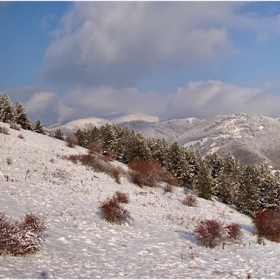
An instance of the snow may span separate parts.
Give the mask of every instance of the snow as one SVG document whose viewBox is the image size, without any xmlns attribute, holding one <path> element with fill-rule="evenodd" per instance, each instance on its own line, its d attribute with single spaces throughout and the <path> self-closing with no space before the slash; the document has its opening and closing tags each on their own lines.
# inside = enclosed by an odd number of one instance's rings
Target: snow
<svg viewBox="0 0 280 280">
<path fill-rule="evenodd" d="M 9 129 L 9 135 L 0 134 L 0 179 L 1 185 L 0 210 L 18 220 L 29 211 L 45 218 L 48 228 L 45 233 L 41 249 L 38 253 L 24 257 L 16 257 L 5 255 L 0 256 L 0 278 L 7 278 L 209 278 L 247 278 L 249 274 L 253 278 L 280 278 L 280 245 L 266 240 L 264 246 L 257 244 L 255 232 L 250 218 L 219 202 L 213 197 L 212 202 L 198 198 L 198 207 L 189 207 L 182 204 L 184 193 L 182 188 L 174 188 L 174 192 L 164 194 L 163 184 L 153 188 L 147 187 L 140 188 L 132 184 L 125 176 L 121 178 L 121 184 L 117 184 L 112 178 L 102 173 L 96 173 L 82 165 L 76 165 L 67 160 L 63 159 L 64 155 L 87 153 L 82 147 L 69 148 L 62 141 L 28 131 L 18 131 Z M 225 223 L 235 222 L 241 225 L 244 236 L 239 243 L 233 244 L 220 245 L 213 249 L 206 248 L 198 244 L 192 232 L 197 222 L 204 218 L 217 218 Z M 134 220 L 134 224 L 118 225 L 110 224 L 104 221 L 98 208 L 101 201 L 113 195 L 116 190 L 129 194 L 130 202 L 124 207 L 129 210 Z M 6 163 L 7 158 L 12 160 L 11 164 Z M 17 138 L 20 133 L 25 139 Z M 6 124 L 0 123 L 1 126 L 10 127 Z M 9 176 L 8 182 L 5 176 Z"/>
</svg>

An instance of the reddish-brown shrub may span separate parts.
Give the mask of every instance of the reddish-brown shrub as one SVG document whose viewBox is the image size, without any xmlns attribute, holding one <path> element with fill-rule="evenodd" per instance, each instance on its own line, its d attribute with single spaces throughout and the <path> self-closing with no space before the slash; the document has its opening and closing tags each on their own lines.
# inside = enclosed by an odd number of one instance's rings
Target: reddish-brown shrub
<svg viewBox="0 0 280 280">
<path fill-rule="evenodd" d="M 215 219 L 206 219 L 201 221 L 195 226 L 194 233 L 197 239 L 205 246 L 210 248 L 214 248 L 216 246 L 221 242 L 223 234 L 223 227 L 221 222 Z"/>
<path fill-rule="evenodd" d="M 114 178 L 115 178 L 116 183 L 120 184 L 121 182 L 120 180 L 122 172 L 123 172 L 121 168 L 117 167 L 112 167 L 111 171 L 110 172 L 110 176 Z"/>
<path fill-rule="evenodd" d="M 196 196 L 195 196 L 191 194 L 187 194 L 183 202 L 183 204 L 191 207 L 195 207 L 197 204 L 197 200 Z"/>
<path fill-rule="evenodd" d="M 113 197 L 116 200 L 120 203 L 129 203 L 129 199 L 127 194 L 119 191 L 116 191 Z"/>
<path fill-rule="evenodd" d="M 178 187 L 183 185 L 183 180 L 178 178 L 174 177 L 170 172 L 166 171 L 165 176 L 163 180 L 165 182 L 168 184 L 173 185 L 171 186 L 176 186 Z"/>
<path fill-rule="evenodd" d="M 118 224 L 122 223 L 126 221 L 132 220 L 130 213 L 130 212 L 120 205 L 120 203 L 114 198 L 110 198 L 112 199 L 108 199 L 101 203 L 101 204 L 99 207 L 101 210 L 104 216 L 105 220 L 111 223 L 118 223 Z"/>
<path fill-rule="evenodd" d="M 140 186 L 141 187 L 144 185 L 150 186 L 154 186 L 157 182 L 163 181 L 165 178 L 165 170 L 162 168 L 160 163 L 156 161 L 144 161 L 136 160 L 129 163 L 129 167 L 130 169 L 129 174 L 131 178 L 132 182 Z"/>
<path fill-rule="evenodd" d="M 24 137 L 21 133 L 20 135 L 19 133 L 18 138 L 23 139 L 24 139 Z"/>
<path fill-rule="evenodd" d="M 88 144 L 86 148 L 90 151 L 87 151 L 92 154 L 97 153 L 101 153 L 101 148 L 98 143 L 94 142 L 92 142 Z"/>
<path fill-rule="evenodd" d="M 65 140 L 67 142 L 67 146 L 71 148 L 76 147 L 74 146 L 78 145 L 78 143 L 77 138 L 73 135 L 68 135 Z"/>
<path fill-rule="evenodd" d="M 227 239 L 234 240 L 238 240 L 242 237 L 242 233 L 240 225 L 239 225 L 235 223 L 231 223 L 227 225 L 224 228 L 226 236 Z"/>
<path fill-rule="evenodd" d="M 46 228 L 44 220 L 38 217 L 34 214 L 26 214 L 24 220 L 20 222 L 8 219 L 6 215 L 0 212 L 0 253 L 3 254 L 20 255 L 24 255 L 38 251 L 39 249 L 42 238 L 42 233 Z"/>
<path fill-rule="evenodd" d="M 266 238 L 272 241 L 279 242 L 280 242 L 280 213 L 278 209 L 273 207 L 263 211 L 252 217 L 253 222 L 257 230 L 258 234 L 258 236 Z"/>
</svg>

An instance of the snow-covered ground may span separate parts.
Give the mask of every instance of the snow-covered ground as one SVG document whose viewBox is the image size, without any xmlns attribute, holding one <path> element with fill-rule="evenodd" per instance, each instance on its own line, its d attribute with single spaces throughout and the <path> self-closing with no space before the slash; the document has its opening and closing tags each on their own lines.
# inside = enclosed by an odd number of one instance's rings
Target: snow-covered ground
<svg viewBox="0 0 280 280">
<path fill-rule="evenodd" d="M 80 164 L 76 165 L 61 156 L 88 152 L 81 147 L 69 148 L 62 141 L 28 131 L 18 131 L 9 129 L 9 135 L 0 134 L 0 180 L 1 184 L 0 211 L 16 219 L 22 218 L 28 211 L 44 216 L 48 226 L 42 246 L 38 253 L 24 257 L 0 256 L 0 278 L 248 278 L 280 278 L 280 245 L 266 240 L 264 246 L 257 244 L 250 218 L 215 200 L 209 201 L 198 199 L 198 207 L 189 207 L 182 204 L 185 195 L 182 188 L 174 188 L 174 192 L 164 194 L 163 186 L 140 188 L 130 183 L 128 178 L 122 176 L 120 185 L 105 174 L 95 172 Z M 243 233 L 241 242 L 234 244 L 226 244 L 224 248 L 220 245 L 213 249 L 203 247 L 196 240 L 192 232 L 196 224 L 201 218 L 217 218 L 226 223 L 235 222 L 241 225 Z M 129 194 L 130 202 L 124 207 L 129 210 L 134 220 L 134 224 L 120 225 L 113 225 L 104 221 L 99 210 L 100 202 L 113 195 L 118 190 Z M 17 138 L 20 133 L 25 139 Z M 0 126 L 10 127 L 1 122 Z M 7 164 L 7 159 L 11 159 L 11 164 Z"/>
</svg>

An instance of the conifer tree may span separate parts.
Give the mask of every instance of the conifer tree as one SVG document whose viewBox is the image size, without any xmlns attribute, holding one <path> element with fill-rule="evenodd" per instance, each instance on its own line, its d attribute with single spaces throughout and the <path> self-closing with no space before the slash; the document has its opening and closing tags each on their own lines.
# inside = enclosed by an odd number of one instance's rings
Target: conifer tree
<svg viewBox="0 0 280 280">
<path fill-rule="evenodd" d="M 259 176 L 257 168 L 254 166 L 246 166 L 242 168 L 240 176 L 238 192 L 237 193 L 236 198 L 234 203 L 239 211 L 243 213 L 250 214 L 254 214 L 260 211 L 261 209 L 261 195 L 259 186 L 260 184 Z"/>
<path fill-rule="evenodd" d="M 212 179 L 209 168 L 208 169 L 207 165 L 203 159 L 201 158 L 199 165 L 199 171 L 195 178 L 195 183 L 194 187 L 198 190 L 198 197 L 203 198 L 209 200 L 211 199 L 212 189 Z"/>
<path fill-rule="evenodd" d="M 6 94 L 2 94 L 4 95 L 0 95 L 0 121 L 3 122 L 7 123 L 12 122 L 10 123 L 14 122 L 14 108 L 12 103 L 8 95 Z"/>
<path fill-rule="evenodd" d="M 20 102 L 16 102 L 16 103 L 14 111 L 14 120 L 17 124 L 21 125 L 22 128 L 27 130 L 31 130 L 32 129 L 31 126 L 32 125 L 29 119 L 28 118 L 26 109 L 23 106 Z"/>
<path fill-rule="evenodd" d="M 56 129 L 54 133 L 53 132 L 53 137 L 60 140 L 64 140 L 63 132 L 59 129 Z"/>
<path fill-rule="evenodd" d="M 185 182 L 190 184 L 188 174 L 189 165 L 186 159 L 186 149 L 177 142 L 174 142 L 170 147 L 168 153 L 167 163 L 166 167 L 173 175 L 179 179 L 183 179 L 184 181 Z"/>
<path fill-rule="evenodd" d="M 42 125 L 40 120 L 39 119 L 34 123 L 33 127 L 33 131 L 37 133 L 45 134 L 43 127 L 43 125 Z"/>
</svg>

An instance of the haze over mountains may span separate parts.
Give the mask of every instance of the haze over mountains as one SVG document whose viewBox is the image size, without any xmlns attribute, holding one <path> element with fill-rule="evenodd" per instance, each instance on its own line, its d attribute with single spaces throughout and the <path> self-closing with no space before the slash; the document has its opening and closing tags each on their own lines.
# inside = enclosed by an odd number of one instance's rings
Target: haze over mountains
<svg viewBox="0 0 280 280">
<path fill-rule="evenodd" d="M 74 132 L 79 128 L 87 128 L 108 123 L 115 123 L 141 132 L 144 136 L 158 139 L 163 138 L 172 143 L 175 141 L 187 147 L 192 145 L 204 155 L 215 152 L 223 156 L 230 152 L 243 164 L 254 164 L 267 163 L 276 169 L 280 169 L 280 123 L 278 119 L 257 115 L 252 115 L 243 113 L 241 114 L 221 115 L 205 119 L 191 118 L 160 121 L 153 117 L 136 114 L 124 116 L 110 120 L 94 118 L 95 119 L 84 119 L 71 122 L 61 126 L 48 127 L 51 129 L 61 128 L 64 133 Z"/>
</svg>

